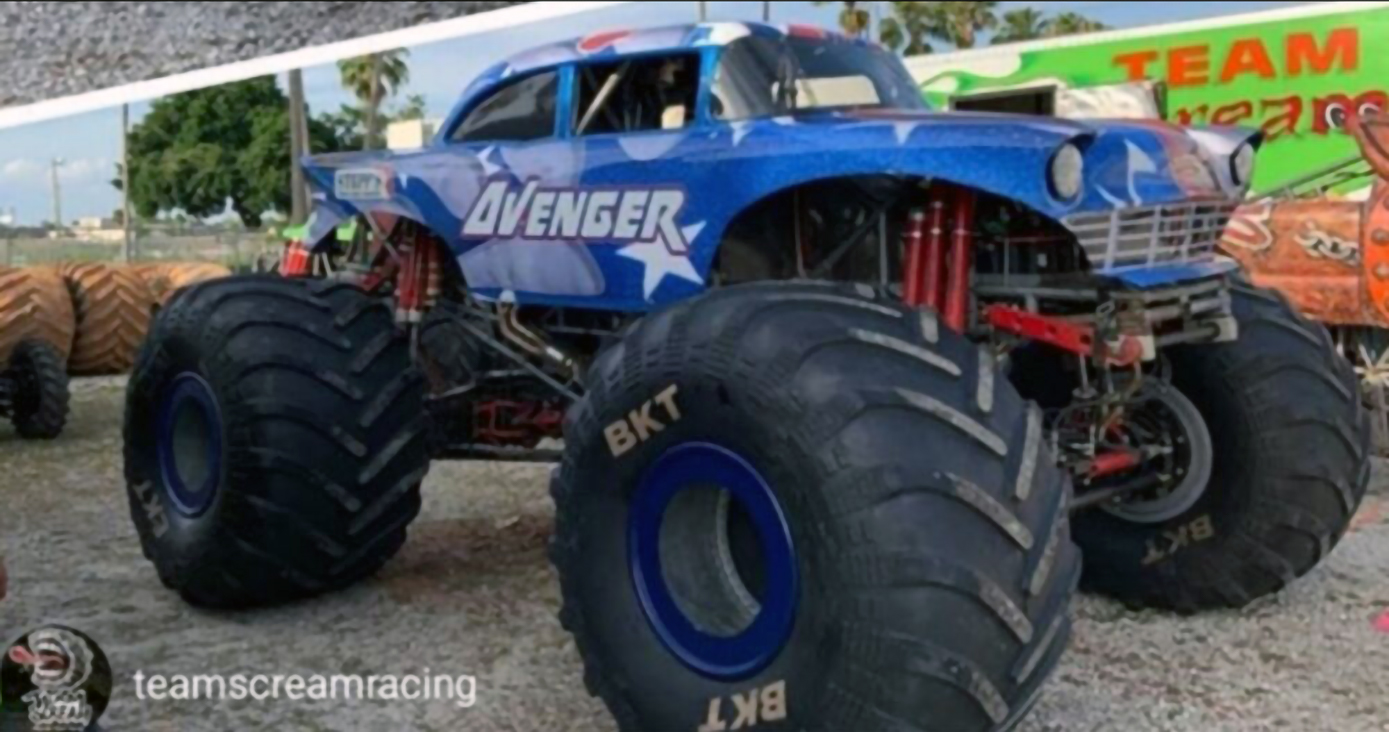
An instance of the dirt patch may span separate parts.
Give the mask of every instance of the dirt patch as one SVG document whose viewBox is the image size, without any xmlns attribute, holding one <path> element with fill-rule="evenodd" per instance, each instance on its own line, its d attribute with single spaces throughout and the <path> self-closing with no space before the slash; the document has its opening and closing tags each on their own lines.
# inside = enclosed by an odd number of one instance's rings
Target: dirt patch
<svg viewBox="0 0 1389 732">
<path fill-rule="evenodd" d="M 162 587 L 137 546 L 120 477 L 120 419 L 123 379 L 75 381 L 73 422 L 68 434 L 54 443 L 20 443 L 6 425 L 0 428 L 0 549 L 10 561 L 12 598 L 0 605 L 0 635 L 11 636 L 42 622 L 62 622 L 83 629 L 103 644 L 118 679 L 108 723 L 112 730 L 347 729 L 611 731 L 613 727 L 603 707 L 585 693 L 577 652 L 557 621 L 558 585 L 545 555 L 553 519 L 545 465 L 437 464 L 426 483 L 424 508 L 404 551 L 375 579 L 337 595 L 278 609 L 241 613 L 207 613 L 191 609 Z M 1182 618 L 1156 613 L 1133 613 L 1102 599 L 1082 596 L 1075 605 L 1077 628 L 1073 646 L 1023 731 L 1038 732 L 1123 729 L 1127 731 L 1382 730 L 1389 724 L 1382 676 L 1389 635 L 1376 629 L 1389 606 L 1389 522 L 1384 521 L 1389 484 L 1382 468 L 1353 531 L 1321 567 L 1280 595 L 1245 610 Z M 477 705 L 469 709 L 424 702 L 174 702 L 159 704 L 134 698 L 133 673 L 152 674 L 248 674 L 417 673 L 426 668 L 433 674 L 471 674 L 477 676 Z"/>
</svg>

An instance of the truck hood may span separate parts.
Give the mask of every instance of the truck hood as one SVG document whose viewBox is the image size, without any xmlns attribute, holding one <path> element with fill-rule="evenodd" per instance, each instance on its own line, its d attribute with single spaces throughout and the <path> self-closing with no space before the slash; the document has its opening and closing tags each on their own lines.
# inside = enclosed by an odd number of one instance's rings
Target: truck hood
<svg viewBox="0 0 1389 732">
<path fill-rule="evenodd" d="M 1035 149 L 1058 149 L 1067 142 L 1081 149 L 1085 165 L 1085 195 L 1078 210 L 1152 205 L 1194 199 L 1244 197 L 1249 183 L 1233 180 L 1231 158 L 1242 144 L 1248 143 L 1257 148 L 1261 143 L 1261 133 L 1256 130 L 1230 127 L 1204 127 L 1184 128 L 1161 121 L 1108 119 L 1080 120 L 996 113 L 972 113 L 893 110 L 861 110 L 829 112 L 808 112 L 796 115 L 797 123 L 812 126 L 875 123 L 894 123 L 925 131 L 912 134 L 911 145 L 932 145 L 937 140 L 960 146 L 978 145 L 993 148 L 1012 145 Z"/>
</svg>

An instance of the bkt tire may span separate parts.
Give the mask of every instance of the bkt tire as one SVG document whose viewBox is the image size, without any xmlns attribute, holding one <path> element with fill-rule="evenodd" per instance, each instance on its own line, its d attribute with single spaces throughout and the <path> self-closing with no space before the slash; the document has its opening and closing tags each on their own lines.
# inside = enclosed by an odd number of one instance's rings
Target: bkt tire
<svg viewBox="0 0 1389 732">
<path fill-rule="evenodd" d="M 1213 463 L 1207 487 L 1191 508 L 1169 520 L 1151 523 L 1127 521 L 1098 509 L 1075 518 L 1075 535 L 1085 554 L 1085 585 L 1133 605 L 1188 612 L 1217 607 L 1239 607 L 1276 592 L 1314 568 L 1341 540 L 1365 493 L 1370 473 L 1370 429 L 1351 364 L 1337 353 L 1325 329 L 1299 315 L 1280 295 L 1240 284 L 1233 294 L 1233 308 L 1241 329 L 1237 342 L 1172 349 L 1173 384 L 1198 408 L 1211 439 Z"/>
<path fill-rule="evenodd" d="M 59 436 L 65 427 L 69 412 L 69 382 L 64 362 L 58 350 L 47 341 L 32 339 L 19 342 L 10 355 L 4 375 L 15 388 L 10 418 L 18 434 L 25 439 L 50 440 Z"/>
<path fill-rule="evenodd" d="M 731 287 L 650 315 L 599 357 L 590 372 L 589 391 L 567 416 L 566 453 L 551 487 L 558 513 L 552 556 L 562 581 L 562 623 L 575 636 L 589 690 L 603 699 L 623 730 L 813 729 L 818 730 L 1009 730 L 1025 715 L 1069 641 L 1068 605 L 1079 573 L 1078 554 L 1067 533 L 1069 486 L 1047 453 L 1039 413 L 1018 396 L 984 351 L 924 315 L 849 289 L 809 284 L 763 284 Z"/>
<path fill-rule="evenodd" d="M 146 556 L 153 560 L 162 581 L 194 605 L 222 607 L 272 604 L 342 588 L 377 571 L 400 549 L 420 505 L 419 487 L 428 470 L 423 380 L 413 367 L 406 339 L 396 332 L 389 308 L 349 285 L 259 276 L 218 279 L 180 291 L 158 315 L 129 384 L 125 421 L 125 471 L 131 510 Z"/>
</svg>

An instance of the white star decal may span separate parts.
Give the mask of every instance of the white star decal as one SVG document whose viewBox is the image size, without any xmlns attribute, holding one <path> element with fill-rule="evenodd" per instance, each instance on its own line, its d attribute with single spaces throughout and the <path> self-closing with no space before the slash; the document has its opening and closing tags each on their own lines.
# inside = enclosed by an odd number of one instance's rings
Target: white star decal
<svg viewBox="0 0 1389 732">
<path fill-rule="evenodd" d="M 1126 141 L 1128 152 L 1128 187 L 1130 196 L 1134 205 L 1139 206 L 1143 205 L 1143 201 L 1137 191 L 1137 178 L 1140 173 L 1156 173 L 1158 169 L 1156 164 L 1150 156 L 1131 141 Z"/>
<path fill-rule="evenodd" d="M 502 168 L 496 165 L 490 161 L 490 157 L 494 151 L 496 147 L 488 147 L 480 152 L 478 158 L 483 168 L 484 177 L 491 177 L 498 171 Z"/>
<path fill-rule="evenodd" d="M 918 128 L 919 123 L 914 121 L 904 121 L 895 123 L 893 125 L 896 138 L 899 145 L 905 145 L 914 131 Z"/>
<path fill-rule="evenodd" d="M 667 276 L 675 276 L 700 285 L 705 282 L 693 266 L 687 255 L 673 253 L 663 240 L 649 243 L 629 245 L 618 251 L 619 256 L 641 262 L 645 267 L 643 284 L 644 296 L 648 301 Z M 687 243 L 692 243 L 706 225 L 702 222 L 684 228 L 682 231 Z"/>
<path fill-rule="evenodd" d="M 727 45 L 733 41 L 751 35 L 751 31 L 746 25 L 739 23 L 714 23 L 707 26 L 708 32 L 706 37 L 694 43 L 695 46 L 702 46 L 713 45 L 722 46 Z"/>
<path fill-rule="evenodd" d="M 706 222 L 700 222 L 682 228 L 682 235 L 687 247 L 691 247 L 697 238 L 706 226 Z"/>
<path fill-rule="evenodd" d="M 910 138 L 912 134 L 920 125 L 920 121 L 910 120 L 900 120 L 889 122 L 869 122 L 862 125 L 865 127 L 878 128 L 886 126 L 893 128 L 894 135 L 898 145 L 905 145 Z"/>
<path fill-rule="evenodd" d="M 733 136 L 732 140 L 735 147 L 739 145 L 742 141 L 751 131 L 751 122 L 747 121 L 741 121 L 732 123 Z"/>
</svg>

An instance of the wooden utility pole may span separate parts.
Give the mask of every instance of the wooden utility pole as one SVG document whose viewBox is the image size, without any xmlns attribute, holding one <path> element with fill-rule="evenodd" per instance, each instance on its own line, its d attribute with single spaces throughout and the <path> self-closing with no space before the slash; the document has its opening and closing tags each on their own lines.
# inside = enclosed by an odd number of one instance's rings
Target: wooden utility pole
<svg viewBox="0 0 1389 732">
<path fill-rule="evenodd" d="M 762 4 L 762 11 L 763 9 L 762 18 L 763 22 L 769 23 L 771 19 L 771 2 L 765 0 Z"/>
<path fill-rule="evenodd" d="M 290 136 L 290 173 L 291 201 L 290 224 L 294 226 L 302 225 L 307 218 L 307 200 L 304 177 L 300 161 L 305 154 L 307 145 L 303 86 L 301 70 L 296 69 L 289 72 L 289 101 L 288 120 Z"/>
<path fill-rule="evenodd" d="M 701 23 L 707 20 L 707 2 L 701 1 L 697 3 L 698 7 L 698 19 Z"/>
<path fill-rule="evenodd" d="M 131 219 L 130 193 L 131 185 L 129 152 L 128 147 L 129 125 L 129 105 L 125 103 L 122 107 L 121 122 L 121 155 L 122 221 L 124 252 L 125 262 L 135 261 L 137 257 Z"/>
</svg>

